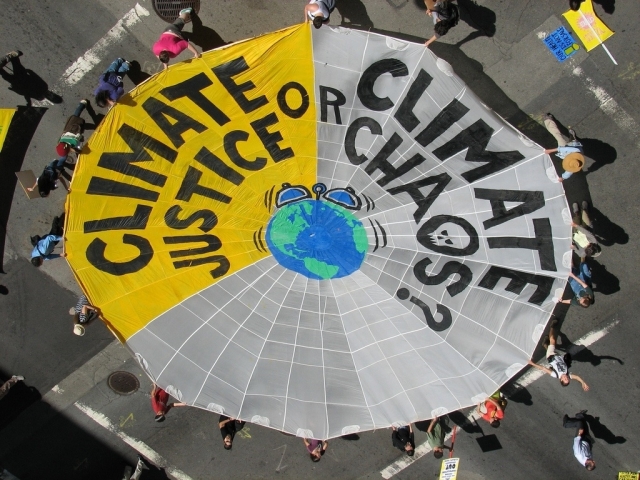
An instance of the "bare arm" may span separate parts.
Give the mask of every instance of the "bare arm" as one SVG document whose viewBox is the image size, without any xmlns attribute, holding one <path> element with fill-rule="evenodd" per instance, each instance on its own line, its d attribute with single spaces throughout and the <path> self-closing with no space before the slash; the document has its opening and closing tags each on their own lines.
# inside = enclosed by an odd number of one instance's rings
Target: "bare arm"
<svg viewBox="0 0 640 480">
<path fill-rule="evenodd" d="M 429 47 L 429 45 L 437 40 L 437 38 L 434 34 L 432 37 L 425 42 L 425 47 Z"/>
<path fill-rule="evenodd" d="M 544 152 L 545 154 L 549 154 L 554 153 L 558 151 L 558 148 L 555 148 L 551 149 L 545 149 Z"/>
<path fill-rule="evenodd" d="M 36 180 L 32 187 L 28 187 L 27 190 L 29 191 L 33 191 L 37 186 L 37 178 Z"/>
<path fill-rule="evenodd" d="M 328 446 L 328 441 L 324 440 L 326 441 L 323 441 L 322 446 L 322 451 L 326 451 Z"/>
<path fill-rule="evenodd" d="M 194 58 L 200 58 L 201 55 L 196 49 L 190 42 L 188 42 L 188 46 L 187 48 L 194 54 Z"/>
<path fill-rule="evenodd" d="M 536 364 L 530 360 L 529 359 L 528 364 L 551 375 L 553 372 L 552 370 L 543 366 Z"/>
<path fill-rule="evenodd" d="M 312 8 L 310 4 L 307 4 L 304 9 L 304 23 L 308 23 L 310 21 L 309 18 L 309 13 L 311 9 Z"/>
<path fill-rule="evenodd" d="M 571 379 L 574 379 L 581 383 L 582 387 L 584 391 L 589 391 L 589 387 L 585 381 L 579 376 L 574 374 L 572 374 L 570 375 Z"/>
<path fill-rule="evenodd" d="M 413 433 L 412 426 L 411 422 L 410 424 L 409 422 L 409 430 L 411 434 Z"/>
<path fill-rule="evenodd" d="M 431 422 L 427 430 L 427 433 L 430 433 L 434 427 L 437 421 L 438 421 L 438 417 L 434 417 L 431 421 Z"/>
<path fill-rule="evenodd" d="M 307 446 L 308 448 L 309 444 L 309 443 L 307 439 L 305 438 L 303 438 L 303 441 L 306 447 Z"/>
<path fill-rule="evenodd" d="M 490 397 L 489 397 L 485 400 L 493 404 L 498 409 L 496 410 L 502 411 L 502 406 L 501 408 L 500 404 Z"/>
</svg>

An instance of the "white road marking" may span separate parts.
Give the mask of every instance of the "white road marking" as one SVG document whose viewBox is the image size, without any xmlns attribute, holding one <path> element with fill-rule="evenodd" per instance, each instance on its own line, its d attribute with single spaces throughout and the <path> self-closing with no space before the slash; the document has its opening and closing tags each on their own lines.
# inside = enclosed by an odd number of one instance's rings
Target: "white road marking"
<svg viewBox="0 0 640 480">
<path fill-rule="evenodd" d="M 431 447 L 426 441 L 416 448 L 413 457 L 404 456 L 380 471 L 381 476 L 386 480 L 389 479 L 415 462 L 422 457 L 432 451 Z M 588 347 L 608 334 L 620 321 L 616 320 L 603 328 L 591 331 L 573 343 L 574 346 Z M 509 392 L 509 396 L 515 393 L 519 390 L 529 385 L 544 375 L 543 371 L 536 369 L 531 369 L 524 374 L 514 385 L 513 390 Z M 475 409 L 471 410 L 466 419 L 472 422 L 474 417 Z M 445 442 L 451 438 L 452 433 L 448 433 L 445 438 Z"/>
<path fill-rule="evenodd" d="M 80 57 L 64 72 L 62 76 L 49 91 L 58 92 L 67 87 L 71 87 L 77 83 L 90 71 L 101 62 L 107 52 L 108 48 L 117 43 L 121 43 L 123 39 L 128 33 L 127 29 L 141 21 L 143 16 L 149 16 L 149 11 L 137 3 L 134 8 L 129 11 L 95 44 Z M 53 105 L 48 99 L 38 101 L 33 99 L 32 104 L 37 107 L 41 107 Z"/>
<path fill-rule="evenodd" d="M 640 131 L 640 127 L 636 121 L 624 110 L 608 92 L 598 85 L 589 77 L 584 75 L 584 72 L 581 67 L 577 67 L 573 70 L 573 74 L 583 80 L 586 87 L 595 97 L 599 104 L 599 108 L 607 115 L 611 118 L 618 127 L 630 135 L 636 140 Z M 640 141 L 636 144 L 640 148 Z"/>
<path fill-rule="evenodd" d="M 144 457 L 159 467 L 164 468 L 166 473 L 170 476 L 180 480 L 193 480 L 189 476 L 177 468 L 171 465 L 158 453 L 143 442 L 132 437 L 123 432 L 115 425 L 103 414 L 94 410 L 90 407 L 77 401 L 74 405 L 80 410 L 105 429 L 113 433 L 126 443 L 137 451 Z"/>
</svg>

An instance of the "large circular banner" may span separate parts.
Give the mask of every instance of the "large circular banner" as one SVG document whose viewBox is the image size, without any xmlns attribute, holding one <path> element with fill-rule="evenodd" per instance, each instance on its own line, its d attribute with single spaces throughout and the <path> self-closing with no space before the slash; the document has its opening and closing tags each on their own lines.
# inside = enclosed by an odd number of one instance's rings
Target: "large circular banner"
<svg viewBox="0 0 640 480">
<path fill-rule="evenodd" d="M 544 151 L 479 102 L 447 65 L 426 48 L 376 34 L 337 28 L 300 25 L 203 54 L 202 58 L 177 64 L 135 88 L 110 111 L 81 154 L 67 202 L 66 255 L 78 281 L 114 333 L 130 349 L 150 377 L 178 399 L 189 404 L 301 436 L 322 439 L 429 418 L 479 402 L 517 374 L 533 352 L 570 270 L 570 217 L 561 185 Z"/>
</svg>

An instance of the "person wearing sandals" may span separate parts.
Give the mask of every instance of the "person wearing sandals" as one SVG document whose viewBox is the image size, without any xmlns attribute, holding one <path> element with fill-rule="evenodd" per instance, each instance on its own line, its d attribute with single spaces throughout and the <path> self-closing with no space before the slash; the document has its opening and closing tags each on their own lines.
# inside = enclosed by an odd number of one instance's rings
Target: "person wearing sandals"
<svg viewBox="0 0 640 480">
<path fill-rule="evenodd" d="M 549 155 L 553 152 L 559 158 L 563 160 L 562 165 L 564 171 L 558 179 L 561 182 L 570 178 L 572 174 L 581 171 L 585 164 L 585 159 L 583 153 L 583 146 L 577 139 L 575 131 L 569 126 L 569 132 L 572 138 L 566 137 L 558 128 L 555 118 L 551 113 L 546 113 L 544 121 L 544 125 L 549 132 L 557 141 L 558 147 L 551 149 L 545 149 L 544 153 Z"/>
<path fill-rule="evenodd" d="M 180 11 L 179 16 L 174 22 L 165 29 L 158 40 L 153 46 L 153 52 L 163 65 L 163 69 L 167 70 L 170 59 L 174 58 L 186 49 L 188 49 L 194 54 L 194 58 L 199 58 L 201 55 L 189 41 L 183 36 L 182 31 L 186 23 L 190 23 L 193 12 L 193 8 L 186 8 Z"/>
</svg>

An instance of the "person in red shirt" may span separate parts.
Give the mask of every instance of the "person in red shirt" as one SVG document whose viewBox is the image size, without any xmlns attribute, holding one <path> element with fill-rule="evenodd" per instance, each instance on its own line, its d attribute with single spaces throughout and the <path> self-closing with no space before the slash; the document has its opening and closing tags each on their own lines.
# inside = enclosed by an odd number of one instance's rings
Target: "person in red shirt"
<svg viewBox="0 0 640 480">
<path fill-rule="evenodd" d="M 182 30 L 187 22 L 191 22 L 191 16 L 193 12 L 193 8 L 187 8 L 180 11 L 179 17 L 170 25 L 164 30 L 159 39 L 153 46 L 153 52 L 162 63 L 164 68 L 167 69 L 169 60 L 175 57 L 187 48 L 194 53 L 194 58 L 199 58 L 200 54 L 190 42 L 182 36 Z"/>
<path fill-rule="evenodd" d="M 155 414 L 155 422 L 161 422 L 165 420 L 165 416 L 171 407 L 175 407 L 186 406 L 186 403 L 168 403 L 170 397 L 168 393 L 154 383 L 151 392 L 151 400 L 152 408 Z"/>
<path fill-rule="evenodd" d="M 478 405 L 477 411 L 485 421 L 487 421 L 492 427 L 497 428 L 500 426 L 500 422 L 504 417 L 504 407 L 506 404 L 506 400 L 501 397 L 497 398 L 494 396 L 487 398 L 484 402 Z"/>
</svg>

